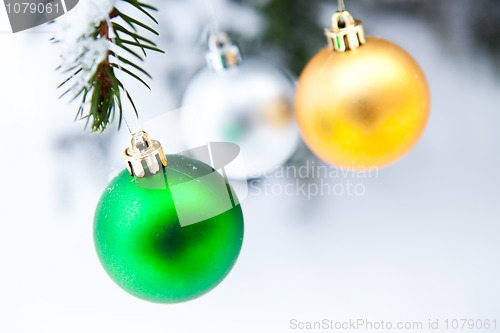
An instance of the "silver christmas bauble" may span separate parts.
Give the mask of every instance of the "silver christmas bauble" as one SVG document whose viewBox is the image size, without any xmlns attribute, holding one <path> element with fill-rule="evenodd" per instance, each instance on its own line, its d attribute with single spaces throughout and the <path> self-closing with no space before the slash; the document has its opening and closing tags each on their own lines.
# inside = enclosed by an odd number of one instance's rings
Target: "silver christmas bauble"
<svg viewBox="0 0 500 333">
<path fill-rule="evenodd" d="M 260 59 L 245 59 L 242 63 L 224 68 L 204 68 L 193 78 L 183 96 L 182 105 L 181 122 L 187 143 L 192 147 L 204 142 L 232 142 L 240 147 L 245 169 L 231 173 L 230 177 L 236 179 L 259 178 L 282 166 L 294 153 L 300 137 L 294 116 L 293 104 L 295 87 L 293 80 L 279 69 Z"/>
</svg>

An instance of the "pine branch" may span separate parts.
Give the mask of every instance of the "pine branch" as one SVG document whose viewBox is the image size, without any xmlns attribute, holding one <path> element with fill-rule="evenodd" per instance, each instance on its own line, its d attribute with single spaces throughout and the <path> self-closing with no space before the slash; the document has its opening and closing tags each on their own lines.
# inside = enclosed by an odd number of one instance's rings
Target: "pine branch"
<svg viewBox="0 0 500 333">
<path fill-rule="evenodd" d="M 68 73 L 72 73 L 58 88 L 65 86 L 70 82 L 77 81 L 61 95 L 61 97 L 71 92 L 74 94 L 72 100 L 81 97 L 81 103 L 75 119 L 86 119 L 86 129 L 89 125 L 92 132 L 102 132 L 112 123 L 116 115 L 118 119 L 118 128 L 120 128 L 123 118 L 123 109 L 122 96 L 126 96 L 137 117 L 138 113 L 135 103 L 127 90 L 116 76 L 116 72 L 122 72 L 140 82 L 150 90 L 149 84 L 138 75 L 143 75 L 150 79 L 153 77 L 139 65 L 144 60 L 134 49 L 141 50 L 145 57 L 148 51 L 164 53 L 153 41 L 139 34 L 137 28 L 143 29 L 158 36 L 158 32 L 146 24 L 119 11 L 115 7 L 110 12 L 107 18 L 102 20 L 87 34 L 81 37 L 82 43 L 90 41 L 104 41 L 109 43 L 104 59 L 92 66 L 82 66 L 80 60 L 89 56 L 89 50 L 85 48 L 75 60 L 73 64 L 64 68 L 60 66 L 58 70 Z M 151 13 L 158 10 L 154 7 L 136 0 L 120 0 L 129 4 L 143 14 L 156 24 L 158 23 Z M 132 55 L 141 62 L 133 62 L 120 53 L 127 53 Z M 131 29 L 128 29 L 114 21 L 122 19 Z M 82 86 L 81 81 L 84 77 L 88 78 Z M 116 50 L 111 50 L 112 45 L 116 46 Z M 135 74 L 132 70 L 138 71 Z"/>
</svg>

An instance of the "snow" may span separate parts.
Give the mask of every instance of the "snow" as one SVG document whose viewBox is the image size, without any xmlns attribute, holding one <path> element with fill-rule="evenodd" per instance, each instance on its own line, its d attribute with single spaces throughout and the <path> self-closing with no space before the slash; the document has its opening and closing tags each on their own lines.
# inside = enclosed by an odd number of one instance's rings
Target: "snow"
<svg viewBox="0 0 500 333">
<path fill-rule="evenodd" d="M 69 43 L 74 42 L 82 36 L 86 34 L 101 21 L 107 19 L 111 10 L 115 7 L 116 0 L 80 0 L 76 7 L 68 13 L 62 16 L 56 20 L 57 30 L 57 39 L 65 41 Z"/>
<path fill-rule="evenodd" d="M 60 48 L 61 66 L 61 71 L 65 72 L 77 66 L 76 68 L 82 68 L 82 72 L 77 75 L 70 84 L 74 93 L 79 92 L 82 88 L 87 87 L 90 79 L 96 71 L 97 67 L 106 57 L 111 43 L 106 39 L 95 39 L 90 35 L 100 23 L 103 20 L 109 19 L 109 14 L 115 5 L 116 0 L 80 0 L 77 6 L 72 10 L 55 21 L 55 27 L 56 31 L 55 38 Z M 68 76 L 73 74 L 76 70 L 68 72 Z"/>
</svg>

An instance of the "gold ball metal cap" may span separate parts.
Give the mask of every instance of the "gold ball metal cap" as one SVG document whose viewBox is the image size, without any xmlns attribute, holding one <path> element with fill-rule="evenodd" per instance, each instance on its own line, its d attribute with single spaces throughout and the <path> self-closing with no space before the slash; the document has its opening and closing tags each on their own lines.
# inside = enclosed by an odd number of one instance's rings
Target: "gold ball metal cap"
<svg viewBox="0 0 500 333">
<path fill-rule="evenodd" d="M 145 177 L 148 173 L 153 175 L 158 173 L 162 168 L 167 166 L 167 160 L 165 156 L 161 145 L 158 141 L 150 139 L 148 134 L 144 130 L 130 135 L 129 147 L 125 148 L 124 157 L 127 162 L 127 167 L 130 175 L 141 178 Z"/>
<path fill-rule="evenodd" d="M 341 10 L 336 12 L 332 17 L 332 27 L 329 29 L 325 29 L 325 34 L 327 38 L 329 47 L 332 51 L 339 52 L 345 52 L 349 50 L 353 50 L 358 48 L 362 45 L 366 43 L 365 35 L 363 26 L 361 20 L 355 20 L 349 12 L 345 10 Z"/>
</svg>

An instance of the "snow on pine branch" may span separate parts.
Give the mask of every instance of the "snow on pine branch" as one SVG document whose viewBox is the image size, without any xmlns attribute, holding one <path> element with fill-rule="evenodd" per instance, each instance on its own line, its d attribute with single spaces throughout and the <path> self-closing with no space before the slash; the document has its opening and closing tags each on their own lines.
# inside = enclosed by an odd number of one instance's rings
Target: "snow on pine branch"
<svg viewBox="0 0 500 333">
<path fill-rule="evenodd" d="M 115 75 L 115 70 L 119 70 L 139 81 L 149 88 L 139 74 L 152 78 L 148 73 L 129 58 L 142 61 L 145 59 L 133 49 L 141 50 L 146 57 L 146 50 L 161 52 L 151 40 L 139 35 L 137 28 L 159 35 L 156 31 L 138 19 L 123 13 L 116 8 L 117 0 L 81 0 L 73 10 L 58 19 L 55 23 L 57 34 L 52 40 L 60 45 L 61 63 L 57 69 L 70 77 L 58 87 L 65 86 L 66 90 L 61 97 L 67 94 L 72 95 L 72 100 L 81 97 L 82 101 L 77 113 L 77 118 L 87 120 L 87 124 L 91 124 L 91 131 L 102 131 L 113 121 L 116 110 L 119 114 L 118 129 L 123 118 L 121 97 L 125 95 L 137 113 L 135 106 L 130 95 L 121 82 Z M 136 0 L 118 0 L 118 2 L 127 3 L 144 14 L 155 23 L 158 23 L 149 11 L 157 11 L 154 7 Z"/>
<path fill-rule="evenodd" d="M 89 84 L 89 81 L 96 70 L 98 65 L 107 57 L 107 53 L 110 47 L 109 40 L 100 38 L 96 39 L 93 35 L 94 31 L 99 25 L 101 21 L 109 20 L 109 15 L 115 6 L 116 0 L 81 0 L 77 6 L 71 11 L 61 17 L 55 22 L 56 28 L 56 35 L 54 39 L 60 43 L 61 48 L 60 55 L 61 59 L 60 70 L 66 72 L 76 67 L 82 68 L 82 72 L 77 78 L 78 81 L 72 87 L 72 92 L 76 93 Z"/>
</svg>

